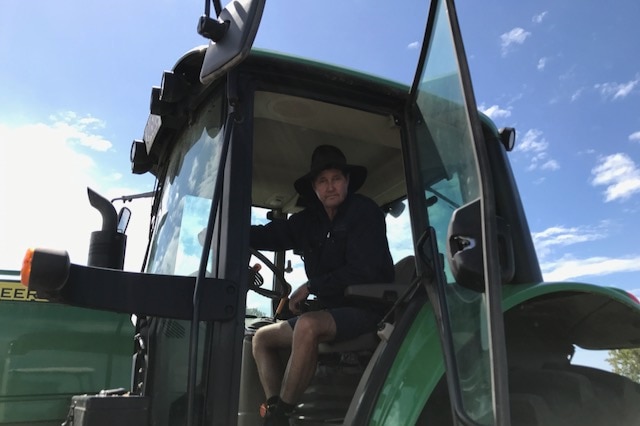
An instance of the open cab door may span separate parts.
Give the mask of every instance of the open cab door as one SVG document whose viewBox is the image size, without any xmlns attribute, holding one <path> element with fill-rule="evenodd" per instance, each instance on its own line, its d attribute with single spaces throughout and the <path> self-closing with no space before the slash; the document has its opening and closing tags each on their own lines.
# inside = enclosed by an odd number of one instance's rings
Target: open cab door
<svg viewBox="0 0 640 426">
<path fill-rule="evenodd" d="M 501 273 L 499 264 L 494 197 L 488 161 L 455 9 L 452 0 L 435 0 L 431 4 L 423 46 L 406 113 L 409 136 L 407 172 L 412 223 L 420 272 L 435 314 L 444 356 L 444 365 L 454 424 L 509 425 L 508 394 L 506 372 L 506 356 L 501 305 Z"/>
</svg>

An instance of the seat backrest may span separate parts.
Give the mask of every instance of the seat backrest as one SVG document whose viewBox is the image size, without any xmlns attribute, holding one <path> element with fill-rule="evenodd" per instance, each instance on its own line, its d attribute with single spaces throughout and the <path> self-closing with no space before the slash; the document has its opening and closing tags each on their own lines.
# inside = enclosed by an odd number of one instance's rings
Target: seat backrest
<svg viewBox="0 0 640 426">
<path fill-rule="evenodd" d="M 400 297 L 405 293 L 416 276 L 415 256 L 407 256 L 399 261 L 395 266 L 395 278 L 393 283 L 383 283 L 361 284 L 349 286 L 345 289 L 345 296 L 355 298 L 366 299 L 375 302 L 391 305 Z"/>
<path fill-rule="evenodd" d="M 415 257 L 412 255 L 410 255 L 405 257 L 396 263 L 394 267 L 395 271 L 395 275 L 394 284 L 402 284 L 409 285 L 415 278 L 417 274 L 416 272 Z"/>
</svg>

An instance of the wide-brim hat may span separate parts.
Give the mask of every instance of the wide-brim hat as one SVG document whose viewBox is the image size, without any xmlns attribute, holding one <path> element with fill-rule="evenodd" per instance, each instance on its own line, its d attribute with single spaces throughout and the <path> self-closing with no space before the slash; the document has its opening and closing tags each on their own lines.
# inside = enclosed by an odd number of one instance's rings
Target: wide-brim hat
<svg viewBox="0 0 640 426">
<path fill-rule="evenodd" d="M 313 193 L 312 181 L 323 171 L 330 169 L 337 169 L 349 176 L 349 192 L 354 192 L 361 188 L 365 181 L 367 176 L 367 170 L 364 166 L 348 164 L 345 156 L 341 150 L 334 146 L 330 145 L 319 145 L 312 153 L 310 171 L 306 174 L 295 181 L 294 186 L 297 192 L 303 196 L 308 196 Z"/>
</svg>

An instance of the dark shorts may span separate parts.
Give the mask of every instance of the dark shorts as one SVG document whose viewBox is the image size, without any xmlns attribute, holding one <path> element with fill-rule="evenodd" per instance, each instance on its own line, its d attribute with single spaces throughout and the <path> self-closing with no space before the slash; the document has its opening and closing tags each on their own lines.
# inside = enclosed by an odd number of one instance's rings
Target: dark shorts
<svg viewBox="0 0 640 426">
<path fill-rule="evenodd" d="M 360 335 L 376 331 L 378 323 L 382 318 L 382 314 L 361 308 L 353 307 L 340 307 L 325 309 L 325 311 L 331 314 L 336 324 L 336 336 L 333 342 L 338 342 L 352 339 Z M 298 318 L 298 316 L 286 320 L 293 329 Z"/>
</svg>

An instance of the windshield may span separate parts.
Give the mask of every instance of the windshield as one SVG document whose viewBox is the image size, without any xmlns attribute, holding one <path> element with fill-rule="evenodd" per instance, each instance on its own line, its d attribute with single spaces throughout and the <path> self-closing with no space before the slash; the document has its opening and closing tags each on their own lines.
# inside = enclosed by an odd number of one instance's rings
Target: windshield
<svg viewBox="0 0 640 426">
<path fill-rule="evenodd" d="M 220 162 L 223 133 L 222 129 L 223 117 L 223 95 L 218 94 L 199 111 L 194 122 L 189 124 L 178 140 L 170 157 L 166 176 L 162 184 L 162 195 L 156 218 L 156 227 L 151 248 L 147 272 L 159 274 L 184 275 L 195 275 L 198 270 L 202 252 L 203 232 L 206 228 Z"/>
</svg>

